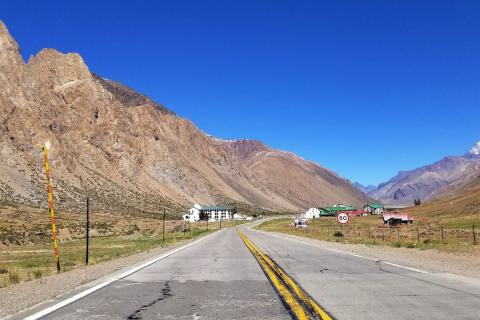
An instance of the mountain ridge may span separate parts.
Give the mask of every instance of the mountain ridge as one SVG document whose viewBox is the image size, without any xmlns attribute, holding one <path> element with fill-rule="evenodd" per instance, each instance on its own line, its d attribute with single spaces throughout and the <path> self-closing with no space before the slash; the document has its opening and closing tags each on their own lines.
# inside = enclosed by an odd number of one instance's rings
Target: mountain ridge
<svg viewBox="0 0 480 320">
<path fill-rule="evenodd" d="M 478 176 L 480 173 L 480 157 L 477 152 L 476 148 L 480 143 L 476 143 L 465 155 L 459 156 L 447 156 L 436 162 L 412 170 L 402 171 L 387 181 L 379 184 L 378 188 L 368 193 L 368 195 L 378 200 L 387 204 L 391 204 L 412 205 L 415 199 L 419 199 L 422 201 L 434 199 L 444 196 L 446 193 L 454 191 Z"/>
<path fill-rule="evenodd" d="M 0 22 L 0 133 L 0 199 L 45 207 L 46 201 L 41 148 L 44 142 L 50 140 L 52 147 L 49 151 L 56 199 L 59 207 L 66 210 L 83 210 L 86 196 L 92 197 L 98 209 L 139 214 L 156 214 L 163 206 L 179 213 L 193 202 L 232 204 L 254 208 L 263 208 L 274 211 L 297 211 L 322 202 L 344 202 L 360 205 L 370 198 L 356 190 L 344 179 L 317 164 L 302 159 L 290 153 L 274 149 L 254 140 L 223 141 L 206 135 L 191 122 L 125 85 L 109 80 L 91 72 L 81 56 L 75 53 L 62 53 L 54 49 L 43 49 L 24 63 L 18 45 L 9 33 L 4 24 Z"/>
</svg>

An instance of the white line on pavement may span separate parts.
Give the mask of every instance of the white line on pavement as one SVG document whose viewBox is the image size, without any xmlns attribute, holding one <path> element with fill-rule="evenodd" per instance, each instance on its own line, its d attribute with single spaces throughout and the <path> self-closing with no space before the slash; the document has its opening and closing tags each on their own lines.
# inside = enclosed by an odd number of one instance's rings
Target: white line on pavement
<svg viewBox="0 0 480 320">
<path fill-rule="evenodd" d="M 93 287 L 79 293 L 56 304 L 40 311 L 32 315 L 25 318 L 25 320 L 36 320 L 41 318 L 59 309 L 72 303 L 97 291 L 113 283 L 129 276 L 157 262 L 194 245 L 216 234 L 216 232 L 212 234 L 180 247 L 172 250 L 160 256 L 140 265 L 129 270 L 117 276 L 115 276 Z"/>
<path fill-rule="evenodd" d="M 272 233 L 264 232 L 265 231 L 254 230 L 249 228 L 249 230 L 259 232 L 283 239 L 294 241 L 308 245 L 317 247 L 318 248 L 337 253 L 342 254 L 350 255 L 356 257 L 369 260 L 372 261 L 381 263 L 408 270 L 424 274 L 428 274 L 429 272 L 419 269 L 409 267 L 377 259 L 372 258 L 358 254 L 349 252 L 347 251 L 332 249 L 330 248 L 320 247 L 314 244 L 309 243 L 301 240 L 288 237 Z"/>
</svg>

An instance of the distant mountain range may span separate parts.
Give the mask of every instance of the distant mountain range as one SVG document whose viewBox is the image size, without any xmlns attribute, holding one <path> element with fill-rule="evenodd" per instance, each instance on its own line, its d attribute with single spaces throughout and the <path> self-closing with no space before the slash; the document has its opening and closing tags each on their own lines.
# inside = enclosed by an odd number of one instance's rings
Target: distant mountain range
<svg viewBox="0 0 480 320">
<path fill-rule="evenodd" d="M 10 201 L 47 207 L 47 197 L 41 149 L 45 141 L 51 141 L 50 157 L 56 206 L 66 210 L 84 210 L 86 196 L 92 197 L 96 209 L 139 214 L 156 214 L 166 207 L 175 212 L 180 212 L 193 203 L 237 205 L 237 208 L 296 212 L 323 203 L 346 203 L 359 206 L 371 199 L 353 187 L 349 181 L 315 163 L 303 159 L 291 153 L 273 149 L 256 140 L 240 140 L 228 141 L 214 138 L 202 132 L 190 121 L 180 117 L 163 106 L 125 86 L 92 73 L 79 55 L 74 53 L 64 54 L 52 49 L 44 49 L 24 63 L 18 45 L 0 20 L 0 201 Z"/>
<path fill-rule="evenodd" d="M 354 184 L 358 189 L 385 204 L 412 205 L 415 199 L 419 199 L 422 201 L 438 198 L 455 191 L 480 176 L 480 141 L 471 148 L 469 152 L 462 156 L 448 156 L 435 163 L 412 170 L 408 171 L 401 171 L 397 175 L 386 182 L 380 184 L 377 188 L 365 187 L 359 184 Z"/>
<path fill-rule="evenodd" d="M 366 194 L 368 194 L 373 191 L 377 189 L 377 186 L 371 185 L 366 186 L 360 183 L 354 181 L 353 186 L 356 188 Z"/>
</svg>

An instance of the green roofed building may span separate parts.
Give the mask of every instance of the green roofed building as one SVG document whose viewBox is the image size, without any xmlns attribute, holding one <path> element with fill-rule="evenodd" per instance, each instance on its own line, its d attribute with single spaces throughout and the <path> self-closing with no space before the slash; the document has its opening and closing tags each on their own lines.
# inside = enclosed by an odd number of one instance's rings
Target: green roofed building
<svg viewBox="0 0 480 320">
<path fill-rule="evenodd" d="M 364 206 L 364 212 L 366 212 L 370 214 L 373 214 L 380 215 L 384 213 L 384 205 L 383 205 L 379 203 L 372 203 Z"/>
<path fill-rule="evenodd" d="M 335 216 L 336 214 L 335 212 L 331 211 L 330 211 L 326 208 L 319 208 L 320 214 L 320 216 Z"/>
<path fill-rule="evenodd" d="M 348 205 L 340 204 L 336 204 L 322 209 L 326 211 L 326 214 L 324 215 L 335 215 L 340 212 L 351 211 L 355 211 L 356 209 L 355 207 Z"/>
</svg>

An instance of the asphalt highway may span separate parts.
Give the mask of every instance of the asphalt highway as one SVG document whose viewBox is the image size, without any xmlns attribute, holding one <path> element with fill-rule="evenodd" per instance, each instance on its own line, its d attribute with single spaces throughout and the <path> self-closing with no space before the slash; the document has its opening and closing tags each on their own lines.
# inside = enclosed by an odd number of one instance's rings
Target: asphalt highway
<svg viewBox="0 0 480 320">
<path fill-rule="evenodd" d="M 291 313 L 287 310 L 288 304 L 282 303 L 278 290 L 234 228 L 229 228 L 216 233 L 189 247 L 158 261 L 147 267 L 46 315 L 43 319 L 291 319 Z M 252 243 L 269 257 L 334 319 L 480 319 L 480 280 L 447 274 L 430 273 L 351 255 L 344 252 L 331 251 L 305 242 L 256 231 L 241 226 L 240 228 Z"/>
</svg>

